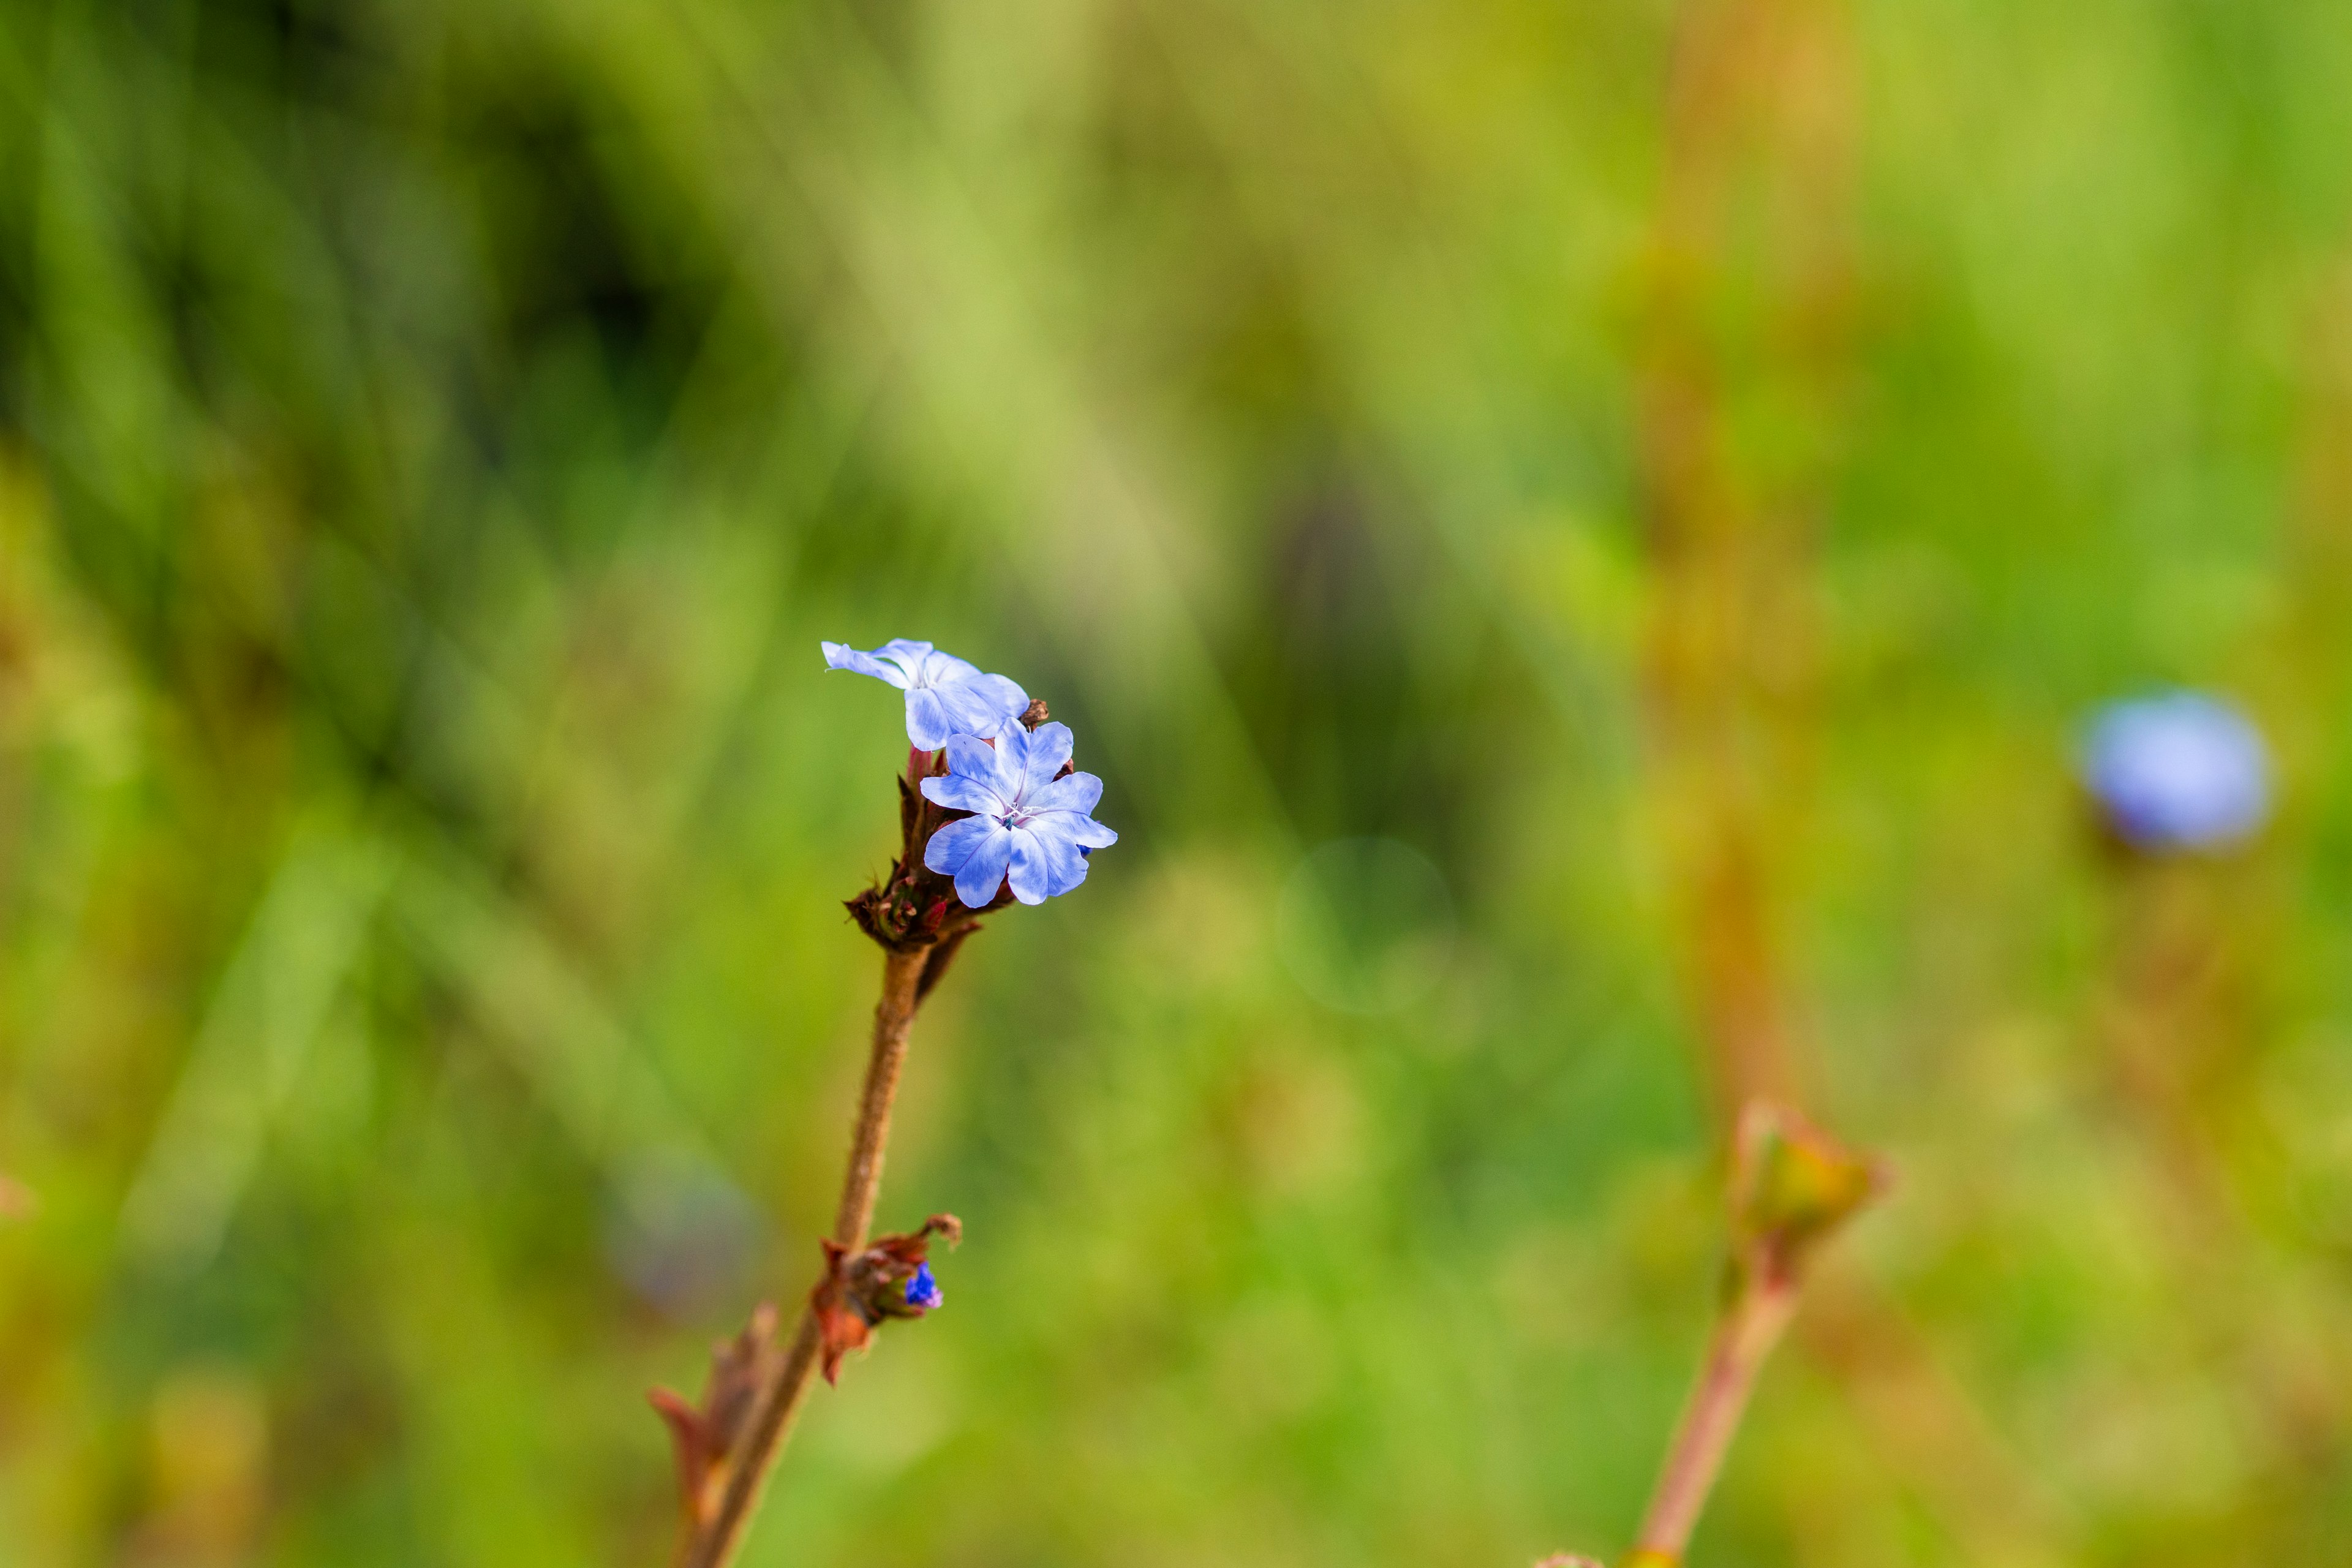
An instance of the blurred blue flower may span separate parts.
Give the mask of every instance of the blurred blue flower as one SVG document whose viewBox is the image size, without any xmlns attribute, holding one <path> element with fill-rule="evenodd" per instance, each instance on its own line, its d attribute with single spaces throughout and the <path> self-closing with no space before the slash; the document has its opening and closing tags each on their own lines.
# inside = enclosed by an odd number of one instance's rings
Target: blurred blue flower
<svg viewBox="0 0 2352 1568">
<path fill-rule="evenodd" d="M 1073 755 L 1074 741 L 1068 726 L 1052 721 L 1032 732 L 1017 723 L 1005 729 L 993 747 L 970 736 L 953 736 L 947 743 L 950 775 L 923 780 L 925 797 L 944 807 L 975 814 L 938 829 L 925 847 L 924 863 L 931 871 L 953 877 L 958 896 L 971 909 L 989 906 L 1008 877 L 1014 898 L 1032 906 L 1077 887 L 1087 874 L 1087 851 L 1116 843 L 1118 834 L 1090 817 L 1103 788 L 1101 779 L 1086 772 L 1055 777 Z"/>
<path fill-rule="evenodd" d="M 2085 783 L 2116 832 L 2134 847 L 2152 850 L 2210 848 L 2242 839 L 2260 826 L 2270 809 L 2268 752 L 2258 731 L 2236 707 L 2206 694 L 2177 691 L 2114 703 L 2103 710 L 2090 731 L 2084 765 Z"/>
<path fill-rule="evenodd" d="M 925 1311 L 937 1309 L 943 1304 L 943 1296 L 929 1265 L 927 1261 L 919 1266 L 915 1274 L 906 1281 L 904 1298 L 908 1306 Z"/>
<path fill-rule="evenodd" d="M 992 739 L 1027 708 L 1029 700 L 1022 688 L 1006 677 L 984 673 L 967 661 L 939 651 L 929 642 L 894 639 L 870 654 L 832 642 L 820 643 L 828 667 L 869 675 L 905 691 L 907 731 L 910 744 L 924 751 L 939 750 L 956 733 Z"/>
</svg>

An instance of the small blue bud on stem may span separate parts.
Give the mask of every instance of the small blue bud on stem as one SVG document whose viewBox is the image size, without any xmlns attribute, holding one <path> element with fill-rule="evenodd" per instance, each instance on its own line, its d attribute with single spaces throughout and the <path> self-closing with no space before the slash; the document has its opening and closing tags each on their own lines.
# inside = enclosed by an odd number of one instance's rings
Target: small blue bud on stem
<svg viewBox="0 0 2352 1568">
<path fill-rule="evenodd" d="M 919 1266 L 917 1271 L 906 1283 L 904 1292 L 905 1301 L 908 1307 L 923 1311 L 934 1310 L 943 1304 L 943 1296 L 927 1262 Z"/>
</svg>

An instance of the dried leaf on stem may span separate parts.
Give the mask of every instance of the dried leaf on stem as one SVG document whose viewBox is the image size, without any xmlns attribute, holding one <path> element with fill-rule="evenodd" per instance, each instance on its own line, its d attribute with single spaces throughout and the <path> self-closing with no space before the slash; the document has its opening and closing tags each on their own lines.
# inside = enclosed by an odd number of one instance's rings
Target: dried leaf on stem
<svg viewBox="0 0 2352 1568">
<path fill-rule="evenodd" d="M 740 1334 L 714 1345 L 711 1367 L 698 1407 L 669 1390 L 656 1388 L 647 1398 L 669 1427 L 677 1468 L 682 1509 L 688 1532 L 703 1530 L 716 1514 L 730 1469 L 735 1461 L 761 1394 L 779 1371 L 782 1356 L 774 1342 L 778 1318 L 773 1304 L 762 1302 Z"/>
</svg>

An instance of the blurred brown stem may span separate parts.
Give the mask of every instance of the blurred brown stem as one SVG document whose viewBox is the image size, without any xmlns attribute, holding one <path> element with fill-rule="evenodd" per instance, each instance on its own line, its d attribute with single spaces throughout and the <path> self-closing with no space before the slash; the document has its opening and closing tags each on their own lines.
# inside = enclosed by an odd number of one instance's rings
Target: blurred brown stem
<svg viewBox="0 0 2352 1568">
<path fill-rule="evenodd" d="M 1637 1541 L 1633 1563 L 1679 1563 L 1738 1426 L 1762 1366 L 1793 1316 L 1800 1289 L 1792 1279 L 1761 1280 L 1738 1292 L 1717 1318 L 1701 1375 L 1672 1440 Z"/>
<path fill-rule="evenodd" d="M 1622 1568 L 1676 1568 L 1740 1424 L 1759 1374 L 1795 1313 L 1806 1263 L 1823 1241 L 1884 1193 L 1890 1176 L 1883 1162 L 1843 1146 L 1790 1109 L 1757 1100 L 1743 1110 L 1737 1131 L 1728 1188 L 1731 1241 L 1723 1296 L 1701 1373 L 1672 1440 L 1634 1549 Z"/>
<path fill-rule="evenodd" d="M 874 1022 L 872 1046 L 833 1237 L 852 1254 L 865 1248 L 883 1169 L 890 1117 L 929 949 L 907 952 L 887 951 Z M 800 1409 L 819 1359 L 820 1337 L 814 1315 L 804 1308 L 792 1343 L 774 1380 L 762 1392 L 740 1454 L 732 1460 L 719 1505 L 706 1525 L 687 1533 L 677 1560 L 681 1568 L 723 1568 L 733 1560 L 763 1492 L 766 1479 Z"/>
</svg>

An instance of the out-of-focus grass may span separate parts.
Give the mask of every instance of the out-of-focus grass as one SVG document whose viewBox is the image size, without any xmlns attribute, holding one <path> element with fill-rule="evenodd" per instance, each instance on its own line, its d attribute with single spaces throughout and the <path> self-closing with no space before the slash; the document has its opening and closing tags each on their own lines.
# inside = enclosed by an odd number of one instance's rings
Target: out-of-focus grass
<svg viewBox="0 0 2352 1568">
<path fill-rule="evenodd" d="M 1505 1564 L 1625 1539 L 1696 1348 L 1716 1260 L 1707 1110 L 1654 737 L 1643 727 L 1663 584 L 1644 531 L 1638 385 L 1659 286 L 1675 6 L 1654 5 L 950 5 L 514 0 L 341 6 L 26 2 L 0 17 L 0 1158 L 42 1205 L 0 1226 L 0 1558 L 21 1563 L 642 1563 L 667 1549 L 669 1471 L 643 1385 L 695 1383 L 707 1338 L 809 1278 L 838 1162 L 875 962 L 836 905 L 888 854 L 897 706 L 880 687 L 819 671 L 815 639 L 925 636 L 1022 679 L 1074 725 L 1122 839 L 1076 897 L 995 920 L 923 1020 L 881 1218 L 964 1215 L 943 1314 L 890 1333 L 811 1411 L 752 1545 L 753 1563 Z M 1822 1114 L 1905 1173 L 1766 1385 L 1695 1560 L 1763 1564 L 2331 1563 L 2351 1554 L 2346 1247 L 2352 1244 L 2352 756 L 2343 743 L 2352 534 L 2352 15 L 2318 0 L 2047 6 L 1716 1 L 1744 79 L 1850 117 L 1820 226 L 1845 248 L 1835 352 L 1788 334 L 1791 242 L 1744 203 L 1790 146 L 1715 128 L 1731 177 L 1696 314 L 1731 471 L 1803 504 L 1782 522 L 1802 677 L 1727 718 L 1761 727 L 1772 950 Z M 2072 727 L 2092 701 L 2160 679 L 2242 693 L 2282 747 L 2282 819 L 2241 861 L 2131 873 L 2095 854 L 2067 783 Z"/>
</svg>

